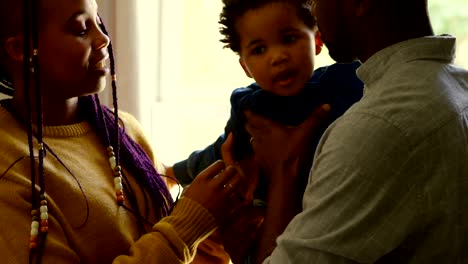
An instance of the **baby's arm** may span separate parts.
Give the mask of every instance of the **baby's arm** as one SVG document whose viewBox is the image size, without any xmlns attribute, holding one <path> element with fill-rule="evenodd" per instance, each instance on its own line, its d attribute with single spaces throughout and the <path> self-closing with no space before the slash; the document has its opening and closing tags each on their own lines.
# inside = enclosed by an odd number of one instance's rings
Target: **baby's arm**
<svg viewBox="0 0 468 264">
<path fill-rule="evenodd" d="M 221 145 L 225 140 L 224 133 L 212 144 L 208 146 L 202 150 L 195 151 L 185 160 L 176 163 L 171 167 L 167 168 L 166 172 L 169 176 L 173 176 L 179 181 L 181 185 L 185 186 L 191 183 L 198 174 L 210 165 L 217 160 L 221 159 Z"/>
</svg>

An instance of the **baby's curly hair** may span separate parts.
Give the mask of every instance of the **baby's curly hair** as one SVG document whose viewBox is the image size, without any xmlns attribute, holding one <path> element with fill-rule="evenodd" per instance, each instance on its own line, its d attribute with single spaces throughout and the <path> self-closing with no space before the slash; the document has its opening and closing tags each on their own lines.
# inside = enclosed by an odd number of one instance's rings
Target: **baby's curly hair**
<svg viewBox="0 0 468 264">
<path fill-rule="evenodd" d="M 223 8 L 220 15 L 219 24 L 221 24 L 220 33 L 224 36 L 220 41 L 225 44 L 223 48 L 229 48 L 236 53 L 240 53 L 240 41 L 238 32 L 236 30 L 235 25 L 238 18 L 246 13 L 247 11 L 259 8 L 267 4 L 278 2 L 283 2 L 297 7 L 297 12 L 298 16 L 306 25 L 312 29 L 316 26 L 316 22 L 315 18 L 312 14 L 312 0 L 222 0 L 223 4 Z"/>
</svg>

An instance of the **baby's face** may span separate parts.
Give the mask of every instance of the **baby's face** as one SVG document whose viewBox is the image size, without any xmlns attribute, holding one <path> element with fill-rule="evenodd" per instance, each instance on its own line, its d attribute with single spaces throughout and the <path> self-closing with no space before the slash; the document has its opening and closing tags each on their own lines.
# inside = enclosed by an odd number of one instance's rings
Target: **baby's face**
<svg viewBox="0 0 468 264">
<path fill-rule="evenodd" d="M 314 67 L 315 47 L 315 30 L 310 28 L 299 18 L 295 7 L 287 3 L 281 2 L 275 2 L 247 12 L 237 20 L 236 29 L 240 37 L 240 62 L 244 70 L 248 76 L 253 78 L 263 89 L 282 96 L 289 96 L 298 94 L 312 75 Z"/>
</svg>

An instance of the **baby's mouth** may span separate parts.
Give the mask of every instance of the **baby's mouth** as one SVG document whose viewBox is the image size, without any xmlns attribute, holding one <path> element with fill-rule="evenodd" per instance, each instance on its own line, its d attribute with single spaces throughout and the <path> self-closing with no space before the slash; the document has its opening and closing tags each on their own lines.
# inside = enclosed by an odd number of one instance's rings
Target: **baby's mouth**
<svg viewBox="0 0 468 264">
<path fill-rule="evenodd" d="M 286 70 L 275 75 L 273 79 L 273 82 L 278 84 L 282 86 L 288 85 L 293 81 L 296 74 L 295 75 L 295 71 L 291 70 Z"/>
</svg>

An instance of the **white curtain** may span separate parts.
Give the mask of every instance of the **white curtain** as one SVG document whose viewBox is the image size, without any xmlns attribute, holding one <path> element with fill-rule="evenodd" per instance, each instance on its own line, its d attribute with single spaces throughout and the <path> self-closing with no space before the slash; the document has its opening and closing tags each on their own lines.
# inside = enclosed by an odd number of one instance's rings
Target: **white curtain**
<svg viewBox="0 0 468 264">
<path fill-rule="evenodd" d="M 139 24 L 141 20 L 141 14 L 137 14 L 138 10 L 145 1 L 155 1 L 153 0 L 97 0 L 99 7 L 99 12 L 109 32 L 113 45 L 116 61 L 117 84 L 118 90 L 118 100 L 119 109 L 129 112 L 135 116 L 139 121 L 145 124 L 150 124 L 152 99 L 154 97 L 155 89 L 142 89 L 144 85 L 152 85 L 147 82 L 148 77 L 145 73 L 148 69 L 157 64 L 156 58 L 149 58 L 146 46 L 149 44 L 147 40 L 142 41 L 143 34 L 140 31 Z M 106 90 L 100 94 L 101 101 L 108 106 L 112 106 L 112 96 L 109 78 Z M 158 10 L 152 10 L 155 16 Z M 157 22 L 157 17 L 152 19 Z M 149 65 L 145 60 L 150 60 Z"/>
</svg>

